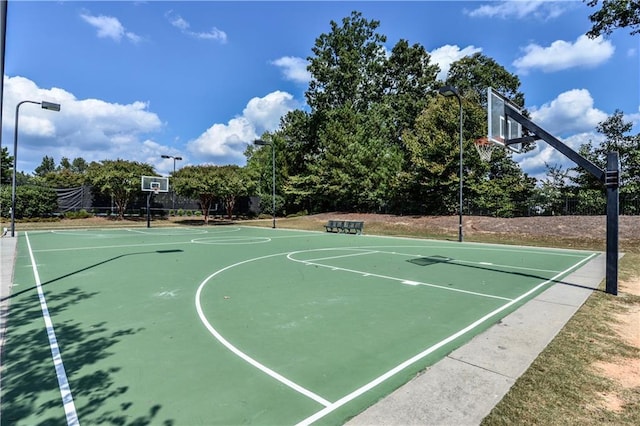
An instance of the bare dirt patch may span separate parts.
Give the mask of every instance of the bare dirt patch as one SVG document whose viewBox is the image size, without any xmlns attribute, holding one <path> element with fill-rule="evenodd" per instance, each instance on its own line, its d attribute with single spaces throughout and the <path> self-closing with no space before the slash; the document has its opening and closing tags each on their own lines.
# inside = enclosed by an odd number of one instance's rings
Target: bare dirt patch
<svg viewBox="0 0 640 426">
<path fill-rule="evenodd" d="M 463 229 L 467 234 L 482 233 L 579 238 L 600 239 L 606 239 L 606 216 L 544 216 L 513 218 L 499 218 L 480 216 L 463 216 Z M 455 216 L 403 216 L 391 215 L 331 212 L 310 216 L 322 221 L 332 219 L 361 220 L 368 224 L 379 222 L 406 226 L 418 229 L 428 229 L 446 231 L 457 231 L 459 218 Z M 640 240 L 640 216 L 619 216 L 619 235 L 621 240 Z"/>
<path fill-rule="evenodd" d="M 640 358 L 628 359 L 630 358 L 619 358 L 609 362 L 600 361 L 593 364 L 593 366 L 599 374 L 612 380 L 625 389 L 631 389 L 640 387 Z M 640 348 L 640 306 L 636 304 L 630 306 L 626 312 L 615 314 L 614 317 L 615 322 L 612 326 L 612 330 L 616 332 L 625 343 L 636 348 Z M 611 411 L 618 412 L 623 409 L 624 402 L 620 395 L 615 392 L 611 392 L 606 394 L 602 394 L 602 403 L 604 408 Z M 640 278 L 636 277 L 628 281 L 622 281 L 620 284 L 620 290 L 629 294 L 640 295 Z"/>
</svg>

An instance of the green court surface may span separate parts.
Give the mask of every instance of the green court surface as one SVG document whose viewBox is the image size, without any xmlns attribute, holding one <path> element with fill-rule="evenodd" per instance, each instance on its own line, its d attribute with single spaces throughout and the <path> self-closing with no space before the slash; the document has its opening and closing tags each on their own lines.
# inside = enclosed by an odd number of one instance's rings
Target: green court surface
<svg viewBox="0 0 640 426">
<path fill-rule="evenodd" d="M 2 425 L 85 424 L 146 425 L 341 424 L 549 287 L 596 255 L 591 252 L 243 227 L 219 226 L 202 228 L 170 228 L 21 232 L 2 360 Z"/>
</svg>

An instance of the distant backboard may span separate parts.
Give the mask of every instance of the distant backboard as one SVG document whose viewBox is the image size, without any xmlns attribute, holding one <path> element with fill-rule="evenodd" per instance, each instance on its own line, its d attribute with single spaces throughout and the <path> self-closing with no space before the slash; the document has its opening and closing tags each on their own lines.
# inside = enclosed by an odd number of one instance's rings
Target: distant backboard
<svg viewBox="0 0 640 426">
<path fill-rule="evenodd" d="M 141 183 L 141 187 L 142 191 L 151 192 L 149 191 L 168 192 L 169 190 L 169 177 L 149 176 L 142 176 Z"/>
<path fill-rule="evenodd" d="M 522 109 L 489 86 L 487 96 L 488 128 L 488 139 L 493 143 L 517 153 L 521 152 L 522 143 L 506 145 L 505 141 L 522 137 L 522 128 L 519 122 L 505 116 L 505 104 L 507 104 L 520 113 Z"/>
</svg>

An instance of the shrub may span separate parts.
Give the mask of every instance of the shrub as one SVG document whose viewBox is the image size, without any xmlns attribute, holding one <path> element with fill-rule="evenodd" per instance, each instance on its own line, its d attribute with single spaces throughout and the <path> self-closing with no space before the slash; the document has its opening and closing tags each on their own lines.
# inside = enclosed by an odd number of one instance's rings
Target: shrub
<svg viewBox="0 0 640 426">
<path fill-rule="evenodd" d="M 16 210 L 14 215 L 16 219 L 42 217 L 51 217 L 58 207 L 57 194 L 53 189 L 30 185 L 21 185 L 16 188 Z M 9 217 L 11 204 L 11 188 L 9 185 L 3 186 L 0 195 L 2 198 L 2 210 L 0 213 L 3 217 Z"/>
<path fill-rule="evenodd" d="M 64 217 L 68 219 L 81 219 L 95 216 L 84 209 L 82 209 L 78 211 L 71 211 L 64 213 Z"/>
</svg>

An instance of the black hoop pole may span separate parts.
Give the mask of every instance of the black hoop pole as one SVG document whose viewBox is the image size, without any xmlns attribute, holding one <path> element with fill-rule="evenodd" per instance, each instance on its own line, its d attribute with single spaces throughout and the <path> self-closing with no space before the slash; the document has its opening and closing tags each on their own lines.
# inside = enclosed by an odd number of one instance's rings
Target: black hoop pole
<svg viewBox="0 0 640 426">
<path fill-rule="evenodd" d="M 607 202 L 606 227 L 606 293 L 614 295 L 618 295 L 618 267 L 619 245 L 619 155 L 616 151 L 607 153 L 607 162 L 605 182 Z"/>
<path fill-rule="evenodd" d="M 146 205 L 147 221 L 147 228 L 150 228 L 150 199 L 153 193 L 154 192 L 149 192 L 148 196 L 147 197 Z"/>
</svg>

